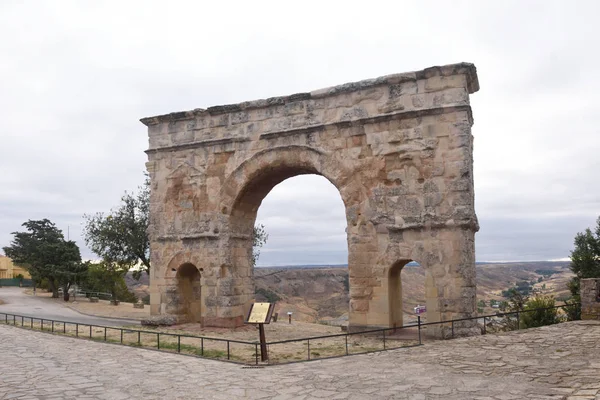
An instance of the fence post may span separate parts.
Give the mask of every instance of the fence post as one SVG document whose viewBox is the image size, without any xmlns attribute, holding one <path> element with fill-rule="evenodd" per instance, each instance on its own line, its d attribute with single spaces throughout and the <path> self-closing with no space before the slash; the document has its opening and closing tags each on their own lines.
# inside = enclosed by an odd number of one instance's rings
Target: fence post
<svg viewBox="0 0 600 400">
<path fill-rule="evenodd" d="M 421 319 L 420 315 L 417 316 L 418 320 L 418 333 L 419 345 L 423 344 L 422 343 L 421 336 Z"/>
<path fill-rule="evenodd" d="M 255 343 L 255 365 L 258 365 L 258 345 L 259 344 Z"/>
<path fill-rule="evenodd" d="M 123 344 L 123 330 L 121 327 L 120 332 L 120 343 Z"/>
<path fill-rule="evenodd" d="M 21 317 L 22 321 L 22 328 L 24 325 L 24 317 L 23 316 Z"/>
<path fill-rule="evenodd" d="M 306 359 L 310 360 L 310 339 L 307 339 L 307 344 L 308 354 L 308 358 Z"/>
<path fill-rule="evenodd" d="M 43 331 L 44 330 L 43 325 L 44 320 L 42 317 L 41 322 L 41 331 Z"/>
<path fill-rule="evenodd" d="M 345 338 L 345 345 L 346 355 L 348 355 L 349 354 L 348 349 L 348 336 L 346 333 Z"/>
<path fill-rule="evenodd" d="M 204 356 L 204 339 L 202 336 L 201 341 L 201 356 Z"/>
<path fill-rule="evenodd" d="M 227 340 L 227 359 L 230 360 L 230 342 L 231 341 Z"/>
<path fill-rule="evenodd" d="M 51 332 L 54 333 L 54 320 L 52 320 L 51 327 Z"/>
<path fill-rule="evenodd" d="M 31 329 L 33 329 L 33 318 L 30 318 L 30 321 Z"/>
<path fill-rule="evenodd" d="M 386 344 L 385 329 L 383 331 L 383 349 L 386 350 Z"/>
<path fill-rule="evenodd" d="M 66 322 L 63 322 L 63 334 L 66 334 Z"/>
<path fill-rule="evenodd" d="M 517 330 L 521 329 L 520 328 L 520 315 L 519 311 L 516 312 L 517 316 Z"/>
<path fill-rule="evenodd" d="M 178 335 L 178 341 L 177 348 L 177 352 L 180 353 L 181 347 L 181 335 Z"/>
<path fill-rule="evenodd" d="M 484 315 L 484 325 L 483 334 L 486 334 L 487 333 L 486 324 L 486 318 Z"/>
<path fill-rule="evenodd" d="M 78 337 L 78 328 L 79 324 L 77 322 L 76 324 L 76 337 Z"/>
<path fill-rule="evenodd" d="M 92 337 L 92 325 L 90 325 L 89 328 L 89 334 L 91 340 Z"/>
<path fill-rule="evenodd" d="M 157 333 L 157 349 L 160 350 L 160 333 Z"/>
<path fill-rule="evenodd" d="M 106 343 L 107 339 L 107 329 L 105 326 L 104 331 L 104 340 Z"/>
<path fill-rule="evenodd" d="M 454 338 L 454 320 L 452 320 L 451 325 L 452 334 L 452 338 Z"/>
<path fill-rule="evenodd" d="M 142 332 L 138 331 L 138 345 L 141 346 L 141 333 Z"/>
</svg>

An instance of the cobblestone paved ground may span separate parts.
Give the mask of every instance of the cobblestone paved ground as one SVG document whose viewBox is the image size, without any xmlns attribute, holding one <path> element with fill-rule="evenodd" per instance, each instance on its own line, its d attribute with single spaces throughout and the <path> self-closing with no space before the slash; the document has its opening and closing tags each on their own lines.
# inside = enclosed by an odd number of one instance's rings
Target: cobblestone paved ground
<svg viewBox="0 0 600 400">
<path fill-rule="evenodd" d="M 153 351 L 62 337 L 0 325 L 0 399 L 234 399 L 238 398 L 261 399 L 492 399 L 500 400 L 519 399 L 600 399 L 600 322 L 574 322 L 524 331 L 431 343 L 422 347 L 260 369 L 247 369 L 236 365 Z"/>
</svg>

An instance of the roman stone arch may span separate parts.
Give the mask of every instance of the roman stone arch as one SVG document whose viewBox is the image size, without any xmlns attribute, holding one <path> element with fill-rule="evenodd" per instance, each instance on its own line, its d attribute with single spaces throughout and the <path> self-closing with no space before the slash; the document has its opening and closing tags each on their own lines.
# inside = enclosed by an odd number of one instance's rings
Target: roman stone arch
<svg viewBox="0 0 600 400">
<path fill-rule="evenodd" d="M 250 264 L 251 232 L 260 203 L 275 185 L 288 178 L 302 174 L 317 174 L 326 177 L 339 191 L 346 210 L 350 280 L 350 329 L 389 326 L 394 318 L 390 298 L 390 269 L 400 260 L 417 260 L 431 276 L 427 291 L 428 321 L 473 316 L 475 312 L 474 235 L 478 228 L 474 204 L 470 94 L 478 90 L 476 71 L 472 64 L 462 63 L 373 79 L 300 94 L 169 114 L 142 119 L 147 126 L 150 142 L 147 167 L 151 178 L 150 222 L 149 231 L 152 263 L 151 310 L 153 314 L 165 313 L 173 283 L 165 272 L 176 254 L 184 254 L 202 272 L 203 322 L 209 326 L 240 326 L 254 296 L 253 274 Z"/>
</svg>

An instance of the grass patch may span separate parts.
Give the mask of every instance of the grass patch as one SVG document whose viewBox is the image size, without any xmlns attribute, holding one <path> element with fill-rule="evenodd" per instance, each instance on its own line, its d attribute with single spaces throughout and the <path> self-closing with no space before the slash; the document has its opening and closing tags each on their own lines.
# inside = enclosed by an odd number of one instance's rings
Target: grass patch
<svg viewBox="0 0 600 400">
<path fill-rule="evenodd" d="M 223 359 L 227 359 L 227 352 L 222 350 L 208 349 L 185 344 L 180 344 L 180 352 L 182 353 L 191 354 L 207 358 Z M 176 343 L 161 343 L 160 350 L 165 349 L 172 350 L 176 352 L 178 347 Z M 235 360 L 239 360 L 240 358 L 230 353 L 230 359 Z"/>
</svg>

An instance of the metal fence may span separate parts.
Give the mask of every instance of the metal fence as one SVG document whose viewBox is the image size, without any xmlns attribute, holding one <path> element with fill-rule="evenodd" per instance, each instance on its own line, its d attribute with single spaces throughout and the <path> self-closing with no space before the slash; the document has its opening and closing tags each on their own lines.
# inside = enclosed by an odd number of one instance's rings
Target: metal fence
<svg viewBox="0 0 600 400">
<path fill-rule="evenodd" d="M 111 293 L 94 291 L 90 291 L 85 289 L 78 289 L 76 294 L 79 296 L 87 298 L 93 297 L 97 297 L 98 299 L 105 300 L 113 300 L 113 297 Z"/>
<path fill-rule="evenodd" d="M 30 279 L 25 279 L 13 278 L 11 279 L 0 279 L 0 287 L 3 286 L 9 286 L 20 287 L 18 286 L 27 287 L 32 287 L 34 282 Z"/>
<path fill-rule="evenodd" d="M 14 326 L 56 334 L 117 344 L 154 349 L 162 351 L 186 354 L 201 357 L 246 364 L 258 364 L 259 343 L 219 338 L 214 338 L 199 336 L 164 332 L 156 330 L 148 330 L 132 329 L 125 327 L 116 327 L 48 319 L 0 312 L 0 322 Z M 246 352 L 241 351 L 241 346 L 247 346 Z"/>
<path fill-rule="evenodd" d="M 524 328 L 522 316 L 528 313 L 541 313 L 549 310 L 573 307 L 580 308 L 579 302 L 574 304 L 527 310 L 499 313 L 474 317 L 432 322 L 422 322 L 419 316 L 416 324 L 393 328 L 386 328 L 268 342 L 269 365 L 280 364 L 331 358 L 418 346 L 422 345 L 425 338 L 451 338 L 464 335 L 467 328 L 472 335 L 474 329 L 480 329 L 481 334 L 486 334 L 492 326 L 499 330 L 510 330 Z M 259 365 L 260 353 L 260 342 L 207 337 L 154 330 L 144 330 L 53 320 L 19 315 L 0 312 L 0 322 L 24 328 L 35 329 L 56 334 L 145 348 L 249 365 Z"/>
</svg>

